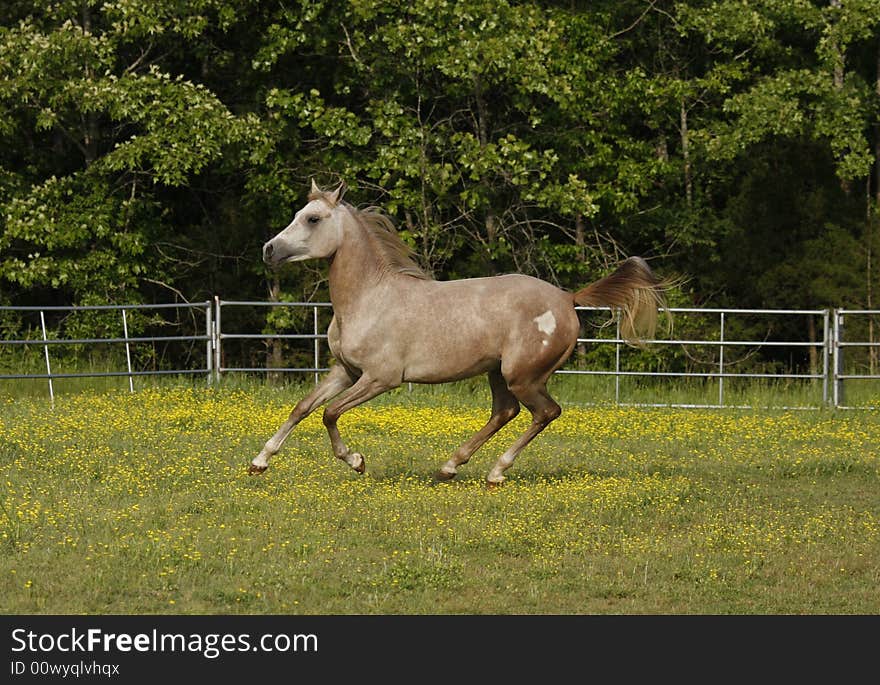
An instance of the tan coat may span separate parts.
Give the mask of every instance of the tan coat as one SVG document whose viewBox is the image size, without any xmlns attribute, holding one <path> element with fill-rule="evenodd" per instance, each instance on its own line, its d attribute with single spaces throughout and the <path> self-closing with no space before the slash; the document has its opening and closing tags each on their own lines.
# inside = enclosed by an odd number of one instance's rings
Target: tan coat
<svg viewBox="0 0 880 685">
<path fill-rule="evenodd" d="M 487 373 L 493 397 L 492 415 L 484 428 L 456 450 L 436 475 L 442 479 L 452 478 L 473 453 L 525 406 L 534 417 L 529 428 L 498 460 L 487 476 L 489 485 L 498 485 L 520 451 L 562 411 L 545 386 L 551 374 L 567 360 L 577 341 L 580 326 L 574 305 L 608 306 L 620 312 L 622 335 L 636 343 L 640 330 L 652 337 L 659 306 L 663 306 L 663 288 L 642 258 L 630 257 L 613 273 L 573 294 L 531 276 L 511 275 L 449 281 L 433 281 L 416 265 L 388 219 L 374 210 L 361 211 L 342 201 L 343 186 L 327 193 L 313 186 L 308 203 L 297 213 L 292 223 L 264 246 L 264 260 L 271 265 L 316 258 L 329 259 L 330 298 L 335 312 L 328 331 L 328 343 L 337 363 L 319 385 L 293 409 L 290 416 L 251 464 L 250 473 L 263 473 L 295 425 L 322 404 L 331 400 L 323 415 L 334 453 L 360 473 L 366 466 L 362 455 L 347 448 L 339 434 L 336 421 L 343 412 L 405 382 L 442 383 Z"/>
</svg>

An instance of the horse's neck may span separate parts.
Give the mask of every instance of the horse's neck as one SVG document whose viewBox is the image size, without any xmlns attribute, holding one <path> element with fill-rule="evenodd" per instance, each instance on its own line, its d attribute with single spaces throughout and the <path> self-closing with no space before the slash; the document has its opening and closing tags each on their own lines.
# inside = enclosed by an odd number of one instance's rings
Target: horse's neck
<svg viewBox="0 0 880 685">
<path fill-rule="evenodd" d="M 366 229 L 353 222 L 345 226 L 343 238 L 331 262 L 329 273 L 329 281 L 330 295 L 335 313 L 344 315 L 347 310 L 357 307 L 360 300 L 379 284 L 384 273 L 381 267 L 381 260 L 374 242 L 367 233 Z"/>
</svg>

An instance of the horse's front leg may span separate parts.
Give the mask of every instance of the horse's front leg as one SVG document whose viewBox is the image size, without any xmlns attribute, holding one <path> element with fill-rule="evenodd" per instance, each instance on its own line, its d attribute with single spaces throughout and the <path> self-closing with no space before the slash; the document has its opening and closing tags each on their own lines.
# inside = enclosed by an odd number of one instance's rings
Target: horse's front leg
<svg viewBox="0 0 880 685">
<path fill-rule="evenodd" d="M 308 395 L 297 403 L 288 418 L 275 434 L 269 439 L 259 454 L 253 459 L 249 468 L 249 474 L 259 474 L 264 472 L 268 466 L 269 459 L 278 452 L 294 427 L 317 408 L 353 384 L 354 380 L 343 365 L 337 363 Z"/>
<path fill-rule="evenodd" d="M 365 473 L 365 460 L 360 453 L 351 451 L 345 444 L 338 431 L 337 422 L 341 414 L 369 400 L 386 391 L 398 386 L 400 383 L 391 383 L 373 378 L 364 373 L 351 388 L 348 392 L 327 406 L 324 411 L 323 421 L 328 433 L 334 454 L 347 463 L 358 473 Z"/>
</svg>

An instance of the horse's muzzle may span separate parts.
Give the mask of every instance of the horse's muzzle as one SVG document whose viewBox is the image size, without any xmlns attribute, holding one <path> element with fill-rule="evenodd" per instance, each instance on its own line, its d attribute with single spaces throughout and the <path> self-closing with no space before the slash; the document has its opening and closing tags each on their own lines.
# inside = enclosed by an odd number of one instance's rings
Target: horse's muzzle
<svg viewBox="0 0 880 685">
<path fill-rule="evenodd" d="M 307 248 L 300 246 L 291 246 L 282 240 L 277 242 L 274 238 L 263 245 L 263 260 L 265 264 L 271 267 L 277 267 L 286 262 L 295 262 L 311 258 Z"/>
<path fill-rule="evenodd" d="M 274 245 L 269 240 L 263 247 L 263 261 L 270 266 L 273 262 L 272 258 L 275 251 Z"/>
</svg>

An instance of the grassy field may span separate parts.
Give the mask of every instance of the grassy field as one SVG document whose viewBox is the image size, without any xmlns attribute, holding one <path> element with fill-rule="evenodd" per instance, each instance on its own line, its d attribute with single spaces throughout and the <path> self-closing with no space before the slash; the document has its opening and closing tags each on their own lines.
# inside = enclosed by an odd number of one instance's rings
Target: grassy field
<svg viewBox="0 0 880 685">
<path fill-rule="evenodd" d="M 367 474 L 360 476 L 332 456 L 318 413 L 302 423 L 262 477 L 247 477 L 246 465 L 283 420 L 301 390 L 261 386 L 207 388 L 168 384 L 136 391 L 96 390 L 59 395 L 52 409 L 44 397 L 12 394 L 0 399 L 0 613 L 112 614 L 119 613 L 488 614 L 876 614 L 880 612 L 880 419 L 876 412 L 710 410 L 585 406 L 562 387 L 563 415 L 519 457 L 502 488 L 487 492 L 483 481 L 492 462 L 529 421 L 524 413 L 483 448 L 451 483 L 435 483 L 431 476 L 460 442 L 482 425 L 488 414 L 488 392 L 481 383 L 399 390 L 346 414 L 339 423 L 348 444 L 366 456 Z"/>
</svg>

